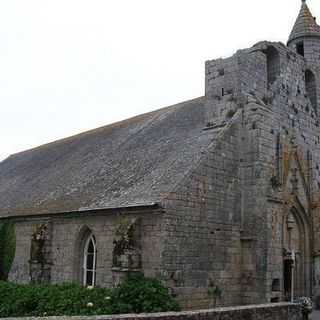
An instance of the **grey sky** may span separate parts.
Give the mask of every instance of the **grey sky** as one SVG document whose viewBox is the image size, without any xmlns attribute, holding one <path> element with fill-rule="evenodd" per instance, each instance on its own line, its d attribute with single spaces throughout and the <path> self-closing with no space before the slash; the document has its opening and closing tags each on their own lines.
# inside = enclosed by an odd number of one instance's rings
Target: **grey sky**
<svg viewBox="0 0 320 320">
<path fill-rule="evenodd" d="M 286 41 L 300 8 L 301 0 L 222 0 L 13 0 L 1 0 L 0 5 L 0 79 L 1 137 L 0 160 L 16 152 L 155 109 L 203 95 L 204 89 L 204 60 L 232 55 L 238 49 L 248 47 L 261 40 Z M 309 0 L 308 3 L 314 15 L 320 17 L 319 0 Z"/>
</svg>

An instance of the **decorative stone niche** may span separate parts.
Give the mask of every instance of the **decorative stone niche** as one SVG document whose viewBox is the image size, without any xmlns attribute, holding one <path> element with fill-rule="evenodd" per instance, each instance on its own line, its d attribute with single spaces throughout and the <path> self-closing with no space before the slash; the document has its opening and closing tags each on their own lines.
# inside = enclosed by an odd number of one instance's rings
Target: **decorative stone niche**
<svg viewBox="0 0 320 320">
<path fill-rule="evenodd" d="M 30 279 L 31 283 L 39 283 L 50 282 L 51 266 L 52 265 L 50 257 L 51 255 L 51 231 L 50 224 L 42 224 L 36 226 L 31 238 L 31 245 L 29 265 Z"/>
<path fill-rule="evenodd" d="M 115 286 L 125 279 L 131 273 L 136 273 L 141 272 L 142 268 L 141 251 L 141 226 L 140 219 L 126 217 L 122 217 L 119 221 L 117 225 L 115 236 L 113 243 L 113 264 L 112 268 L 113 274 L 113 283 Z"/>
<path fill-rule="evenodd" d="M 281 279 L 276 279 L 278 278 L 272 280 L 272 292 L 277 292 L 281 291 L 280 280 Z"/>
</svg>

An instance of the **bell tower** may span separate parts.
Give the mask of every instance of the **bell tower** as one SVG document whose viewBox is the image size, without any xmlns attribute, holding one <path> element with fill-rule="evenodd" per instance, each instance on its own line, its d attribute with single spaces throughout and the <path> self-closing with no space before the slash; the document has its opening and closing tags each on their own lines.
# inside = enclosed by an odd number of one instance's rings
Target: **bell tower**
<svg viewBox="0 0 320 320">
<path fill-rule="evenodd" d="M 317 24 L 316 19 L 312 14 L 306 2 L 306 0 L 302 0 L 301 9 L 292 31 L 289 37 L 287 45 L 294 50 L 299 54 L 305 58 L 307 63 L 312 64 L 319 64 L 320 60 L 320 26 Z"/>
</svg>

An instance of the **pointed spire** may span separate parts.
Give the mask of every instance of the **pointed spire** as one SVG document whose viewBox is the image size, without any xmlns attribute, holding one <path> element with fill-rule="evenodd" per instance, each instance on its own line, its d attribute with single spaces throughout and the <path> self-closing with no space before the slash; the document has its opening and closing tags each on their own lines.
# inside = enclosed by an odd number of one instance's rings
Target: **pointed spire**
<svg viewBox="0 0 320 320">
<path fill-rule="evenodd" d="M 298 38 L 303 37 L 313 36 L 320 37 L 320 26 L 316 23 L 315 19 L 311 13 L 306 3 L 306 0 L 302 0 L 302 4 L 300 12 L 294 26 L 289 38 L 288 44 L 292 41 Z"/>
</svg>

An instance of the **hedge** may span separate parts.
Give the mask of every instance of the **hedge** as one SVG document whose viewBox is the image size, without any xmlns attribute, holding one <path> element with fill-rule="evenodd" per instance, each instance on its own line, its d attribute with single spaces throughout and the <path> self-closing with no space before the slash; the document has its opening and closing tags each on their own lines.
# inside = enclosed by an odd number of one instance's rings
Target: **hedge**
<svg viewBox="0 0 320 320">
<path fill-rule="evenodd" d="M 135 276 L 128 279 L 115 289 L 97 288 L 86 288 L 76 284 L 48 285 L 20 285 L 2 281 L 0 284 L 0 317 L 54 316 L 92 315 L 152 312 L 179 311 L 179 306 L 170 295 L 167 288 L 163 287 L 158 280 L 145 278 L 142 276 Z"/>
</svg>

